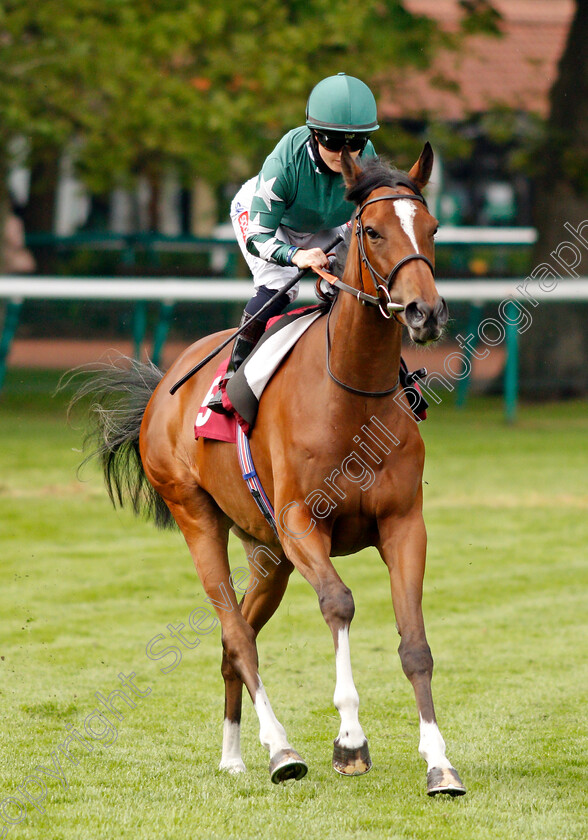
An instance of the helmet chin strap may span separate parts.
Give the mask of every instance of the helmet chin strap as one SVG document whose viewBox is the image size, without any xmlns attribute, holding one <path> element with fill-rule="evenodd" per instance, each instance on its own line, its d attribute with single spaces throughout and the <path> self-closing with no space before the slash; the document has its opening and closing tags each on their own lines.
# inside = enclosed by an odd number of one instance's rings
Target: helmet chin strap
<svg viewBox="0 0 588 840">
<path fill-rule="evenodd" d="M 312 154 L 313 161 L 315 162 L 317 167 L 322 173 L 332 175 L 340 175 L 340 172 L 336 172 L 330 168 L 321 156 L 318 142 L 315 137 L 313 129 L 310 129 L 311 134 L 308 142 L 309 142 Z"/>
</svg>

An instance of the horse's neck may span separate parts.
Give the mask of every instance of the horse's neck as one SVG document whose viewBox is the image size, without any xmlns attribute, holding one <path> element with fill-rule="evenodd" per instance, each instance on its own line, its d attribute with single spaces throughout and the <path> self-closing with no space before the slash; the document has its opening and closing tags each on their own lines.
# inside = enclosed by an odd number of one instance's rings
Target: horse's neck
<svg viewBox="0 0 588 840">
<path fill-rule="evenodd" d="M 330 331 L 331 341 L 330 367 L 334 375 L 348 386 L 365 391 L 382 391 L 393 387 L 397 382 L 400 364 L 401 342 L 401 325 L 394 319 L 386 320 L 377 307 L 361 304 L 350 294 L 341 291 L 332 314 Z"/>
</svg>

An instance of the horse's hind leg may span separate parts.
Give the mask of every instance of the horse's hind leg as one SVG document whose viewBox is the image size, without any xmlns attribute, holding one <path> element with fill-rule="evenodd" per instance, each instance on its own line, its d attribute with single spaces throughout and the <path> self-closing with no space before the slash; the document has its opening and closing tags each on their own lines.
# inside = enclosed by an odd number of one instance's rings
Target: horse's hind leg
<svg viewBox="0 0 588 840">
<path fill-rule="evenodd" d="M 247 591 L 240 605 L 242 614 L 253 630 L 256 637 L 263 627 L 272 616 L 281 602 L 293 567 L 282 552 L 278 555 L 256 541 L 242 539 L 250 564 L 251 576 L 247 582 Z M 241 756 L 240 743 L 240 727 L 243 683 L 236 673 L 225 650 L 223 649 L 222 672 L 225 683 L 225 715 L 223 729 L 223 745 L 222 756 L 219 768 L 234 773 L 241 772 L 246 769 Z M 284 773 L 289 773 L 288 778 L 295 774 L 286 756 L 274 762 L 270 769 L 273 781 L 282 781 Z M 300 764 L 298 770 L 298 779 L 304 774 L 306 765 Z"/>
<path fill-rule="evenodd" d="M 242 706 L 242 695 L 243 683 L 234 670 L 223 643 L 223 651 L 221 671 L 225 686 L 225 701 L 223 731 L 222 752 L 219 770 L 224 770 L 230 773 L 243 773 L 246 769 L 241 752 L 240 733 Z"/>
<path fill-rule="evenodd" d="M 278 782 L 290 778 L 301 778 L 307 771 L 306 765 L 289 743 L 284 729 L 275 716 L 267 696 L 258 671 L 258 660 L 254 631 L 241 613 L 233 587 L 227 552 L 229 522 L 207 493 L 192 486 L 189 496 L 181 500 L 168 501 L 170 509 L 185 538 L 194 561 L 198 574 L 209 600 L 213 605 L 221 623 L 223 646 L 228 661 L 235 673 L 245 685 L 252 699 L 260 724 L 260 741 L 269 751 L 272 780 Z"/>
<path fill-rule="evenodd" d="M 342 775 L 361 775 L 368 772 L 372 766 L 367 739 L 359 720 L 359 696 L 353 680 L 350 653 L 349 632 L 355 609 L 352 594 L 336 572 L 329 557 L 329 539 L 319 534 L 318 528 L 309 528 L 309 513 L 298 503 L 289 526 L 293 530 L 282 537 L 284 548 L 294 564 L 316 591 L 323 617 L 332 634 L 335 648 L 336 683 L 333 700 L 341 719 L 339 733 L 334 742 L 333 759 L 333 768 Z M 296 533 L 303 535 L 303 539 L 289 535 Z M 284 509 L 278 502 L 276 508 Z"/>
<path fill-rule="evenodd" d="M 426 531 L 420 512 L 395 523 L 380 523 L 380 552 L 389 569 L 393 602 L 398 631 L 401 637 L 399 653 L 403 669 L 414 689 L 420 724 L 419 752 L 427 763 L 427 793 L 432 796 L 442 792 L 454 796 L 465 794 L 466 790 L 457 772 L 446 756 L 444 740 L 437 725 L 431 688 L 433 660 L 426 637 L 421 603 L 426 551 Z"/>
</svg>

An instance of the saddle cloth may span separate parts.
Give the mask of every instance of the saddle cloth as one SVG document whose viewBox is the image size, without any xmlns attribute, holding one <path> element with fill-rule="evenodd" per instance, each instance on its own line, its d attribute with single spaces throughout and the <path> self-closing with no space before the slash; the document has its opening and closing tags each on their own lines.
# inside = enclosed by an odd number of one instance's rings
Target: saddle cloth
<svg viewBox="0 0 588 840">
<path fill-rule="evenodd" d="M 254 426 L 260 398 L 267 384 L 285 357 L 304 333 L 327 309 L 321 305 L 296 310 L 271 321 L 263 336 L 252 353 L 229 381 L 223 397 L 223 405 L 234 414 L 217 414 L 207 407 L 209 401 L 219 389 L 219 384 L 224 376 L 228 363 L 228 359 L 224 360 L 217 370 L 210 388 L 203 401 L 195 421 L 195 436 L 235 443 L 237 421 L 247 436 Z"/>
<path fill-rule="evenodd" d="M 196 439 L 201 437 L 216 440 L 234 443 L 236 439 L 237 420 L 233 414 L 219 414 L 212 411 L 208 406 L 209 401 L 218 390 L 220 382 L 224 376 L 229 362 L 228 357 L 219 365 L 212 382 L 210 388 L 205 397 L 195 420 L 194 430 Z"/>
</svg>

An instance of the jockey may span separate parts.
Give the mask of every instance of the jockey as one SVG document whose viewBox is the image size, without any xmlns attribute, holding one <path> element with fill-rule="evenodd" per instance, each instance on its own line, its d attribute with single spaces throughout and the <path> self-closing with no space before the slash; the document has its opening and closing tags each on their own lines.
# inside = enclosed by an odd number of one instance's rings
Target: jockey
<svg viewBox="0 0 588 840">
<path fill-rule="evenodd" d="M 375 157 L 375 151 L 369 137 L 378 127 L 376 102 L 371 90 L 357 78 L 340 73 L 320 81 L 311 91 L 306 108 L 306 125 L 289 131 L 280 141 L 264 162 L 261 172 L 242 186 L 232 202 L 230 215 L 241 250 L 253 275 L 255 294 L 245 307 L 240 326 L 250 323 L 235 340 L 224 384 L 247 357 L 263 333 L 268 320 L 277 315 L 298 296 L 298 284 L 279 297 L 260 319 L 252 320 L 261 307 L 291 280 L 300 269 L 328 268 L 328 259 L 323 250 L 339 231 L 344 232 L 353 212 L 353 205 L 345 199 L 345 187 L 341 173 L 341 150 L 346 144 L 352 156 Z M 223 412 L 221 390 L 207 404 L 212 411 Z"/>
</svg>

